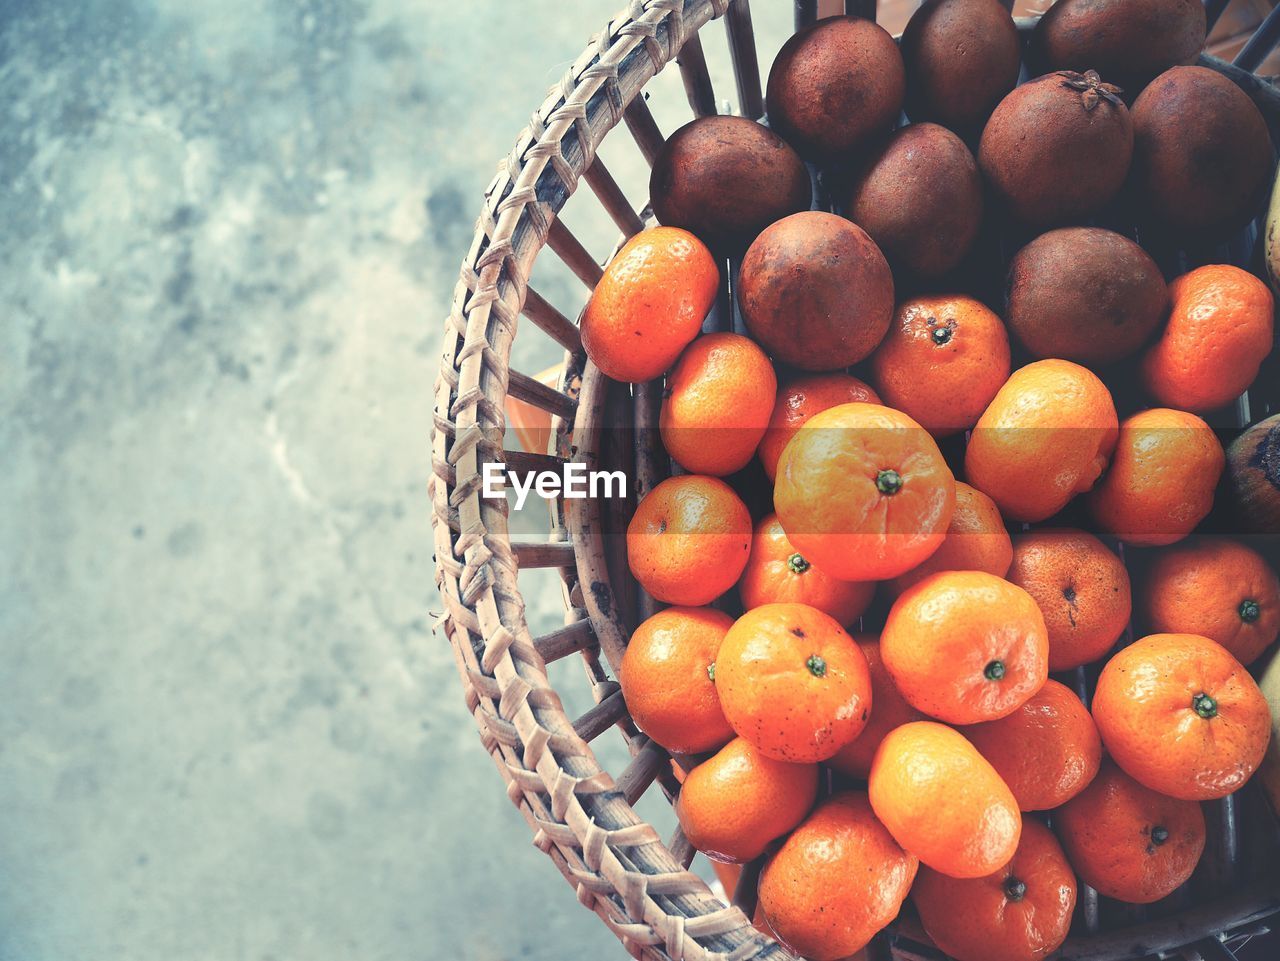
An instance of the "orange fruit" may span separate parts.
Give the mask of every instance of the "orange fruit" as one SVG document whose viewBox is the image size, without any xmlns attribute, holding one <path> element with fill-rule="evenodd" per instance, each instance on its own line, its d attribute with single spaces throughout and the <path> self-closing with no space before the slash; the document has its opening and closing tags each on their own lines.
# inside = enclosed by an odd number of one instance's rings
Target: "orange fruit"
<svg viewBox="0 0 1280 961">
<path fill-rule="evenodd" d="M 1030 522 L 1042 520 L 1056 514 L 1077 494 L 1090 489 L 1104 470 L 1116 442 L 1118 422 L 1112 398 L 1103 383 L 1089 370 L 1068 361 L 1050 359 L 1034 362 L 1013 373 L 978 420 L 966 449 L 965 468 L 968 482 L 991 497 L 1008 519 Z"/>
<path fill-rule="evenodd" d="M 872 706 L 870 679 L 864 655 L 843 628 L 829 615 L 801 603 L 774 603 L 745 612 L 729 630 L 716 657 L 716 686 L 725 715 L 733 729 L 767 756 L 783 761 L 808 762 L 824 760 L 858 736 L 864 727 Z"/>
<path fill-rule="evenodd" d="M 1048 640 L 1044 620 L 1033 599 L 1024 590 L 993 575 L 975 570 L 934 574 L 902 593 L 891 609 L 881 636 L 881 652 L 886 668 L 903 697 L 917 709 L 930 716 L 954 724 L 970 724 L 1001 718 L 1013 712 L 1043 686 L 1047 677 Z"/>
<path fill-rule="evenodd" d="M 1153 632 L 1199 634 L 1222 645 L 1245 666 L 1254 662 L 1276 639 L 1280 629 L 1280 583 L 1274 570 L 1260 554 L 1240 542 L 1224 538 L 1205 538 L 1192 543 L 1184 543 L 1157 555 L 1142 588 L 1141 604 Z"/>
<path fill-rule="evenodd" d="M 1204 849 L 1206 833 L 1204 817 L 1199 803 L 1167 797 L 1138 783 L 1107 759 L 1090 785 L 1056 812 L 1054 824 L 1069 861 L 1081 879 L 1104 896 L 1131 903 L 1152 903 L 1166 896 L 1190 878 Z"/>
<path fill-rule="evenodd" d="M 870 605 L 875 589 L 874 582 L 844 581 L 829 577 L 794 548 L 775 515 L 771 514 L 762 519 L 755 529 L 750 555 L 738 587 L 744 608 L 748 610 L 770 603 L 781 602 L 803 603 L 829 614 L 842 625 L 849 626 L 859 619 Z"/>
<path fill-rule="evenodd" d="M 824 801 L 790 836 L 763 869 L 758 890 L 759 903 L 769 928 L 794 953 L 814 961 L 835 961 L 857 952 L 896 917 L 917 872 L 918 860 L 902 848 L 874 815 L 865 793 L 843 791 Z"/>
<path fill-rule="evenodd" d="M 1066 671 L 1106 656 L 1124 632 L 1131 614 L 1131 592 L 1129 576 L 1122 560 L 1094 535 L 1076 529 L 1038 530 L 1015 536 L 1013 543 L 1013 561 L 1007 575 L 1009 581 L 1028 591 L 1042 612 L 1048 630 L 1050 671 Z"/>
<path fill-rule="evenodd" d="M 955 505 L 955 481 L 933 438 L 905 414 L 877 405 L 856 403 L 838 406 L 815 415 L 788 443 L 779 461 L 774 496 L 775 510 L 793 545 L 830 576 L 848 580 L 877 580 L 897 576 L 924 561 L 941 544 Z"/>
<path fill-rule="evenodd" d="M 681 475 L 662 481 L 641 500 L 627 529 L 627 552 L 630 569 L 643 588 L 657 600 L 675 605 L 698 606 L 710 603 L 733 586 L 744 569 L 749 555 L 752 525 L 749 512 L 737 494 L 720 479 L 696 475 Z"/>
<path fill-rule="evenodd" d="M 1261 363 L 1272 350 L 1274 299 L 1266 284 L 1251 273 L 1231 265 L 1207 265 L 1177 278 L 1168 285 L 1173 308 L 1160 339 L 1144 354 L 1141 367 L 1142 383 L 1160 405 L 1199 413 L 1224 406 L 1242 394 L 1257 377 Z"/>
<path fill-rule="evenodd" d="M 802 376 L 780 387 L 767 431 L 759 446 L 758 453 L 765 472 L 771 481 L 775 479 L 777 464 L 783 450 L 794 435 L 813 415 L 839 405 L 849 403 L 867 403 L 880 404 L 881 400 L 874 390 L 862 381 L 845 372 Z"/>
<path fill-rule="evenodd" d="M 1173 543 L 1189 534 L 1212 509 L 1214 492 L 1225 465 L 1225 454 L 1213 430 L 1195 414 L 1160 407 L 1135 414 L 1124 420 L 1109 470 L 1089 496 L 1090 508 L 1099 526 L 1127 542 L 1138 546 L 1158 546 Z"/>
<path fill-rule="evenodd" d="M 1248 672 L 1225 648 L 1208 638 L 1189 634 L 1156 634 L 1140 639 L 1117 653 L 1105 666 L 1098 681 L 1092 704 L 1094 718 L 1108 753 L 1125 772 L 1152 790 L 1186 800 L 1206 800 L 1225 796 L 1241 787 L 1259 766 L 1270 740 L 1270 711 L 1262 693 Z"/>
<path fill-rule="evenodd" d="M 895 596 L 931 574 L 945 571 L 968 570 L 984 571 L 1001 578 L 1006 575 L 1012 562 L 1013 550 L 1011 539 L 994 501 L 990 497 L 967 484 L 957 481 L 955 508 L 942 543 L 931 556 L 911 570 L 887 582 L 888 591 Z"/>
<path fill-rule="evenodd" d="M 911 894 L 926 932 L 940 950 L 957 961 L 1039 961 L 1059 948 L 1067 937 L 1077 896 L 1077 880 L 1057 839 L 1048 828 L 1032 819 L 1024 821 L 1021 839 L 1012 860 L 986 877 L 956 880 L 926 867 L 920 869 Z"/>
<path fill-rule="evenodd" d="M 818 764 L 795 764 L 768 758 L 743 738 L 735 738 L 688 774 L 677 798 L 676 813 L 688 841 L 709 857 L 718 861 L 746 862 L 760 856 L 770 842 L 790 832 L 806 817 L 817 796 L 819 776 Z"/>
<path fill-rule="evenodd" d="M 720 275 L 716 260 L 704 244 L 692 234 L 680 228 L 659 226 L 637 233 L 620 250 L 605 269 L 581 318 L 581 337 L 588 356 L 606 376 L 618 381 L 643 382 L 660 376 L 670 368 L 685 347 L 697 336 L 719 290 Z"/>
<path fill-rule="evenodd" d="M 619 680 L 630 715 L 640 729 L 660 745 L 675 753 L 698 753 L 718 748 L 733 737 L 733 731 L 723 714 L 711 675 L 716 653 L 734 620 L 727 614 L 710 608 L 674 607 L 660 611 L 641 623 L 633 632 L 620 665 Z"/>
<path fill-rule="evenodd" d="M 1102 753 L 1101 740 L 1092 717 L 1075 692 L 1051 678 L 1039 691 L 1011 714 L 1001 719 L 965 727 L 961 732 L 992 765 L 1009 787 L 1023 812 L 1054 809 L 1084 789 L 1097 773 Z"/>
<path fill-rule="evenodd" d="M 885 735 L 903 724 L 925 718 L 908 703 L 897 689 L 883 664 L 878 636 L 861 634 L 854 639 L 867 661 L 870 676 L 873 708 L 868 722 L 858 737 L 831 757 L 828 762 L 832 768 L 863 780 L 868 777 L 874 755 Z"/>
<path fill-rule="evenodd" d="M 689 472 L 722 476 L 738 471 L 751 460 L 769 422 L 776 397 L 777 382 L 771 362 L 755 343 L 739 334 L 715 333 L 700 337 L 685 349 L 668 378 L 660 415 L 660 434 L 668 453 Z"/>
<path fill-rule="evenodd" d="M 1007 332 L 999 317 L 976 299 L 958 295 L 937 295 L 912 298 L 899 305 L 888 333 L 871 359 L 873 380 L 885 403 L 906 413 L 935 436 L 946 436 L 973 427 L 1010 374 L 1010 346 Z"/>
<path fill-rule="evenodd" d="M 987 760 L 955 729 L 930 721 L 919 721 L 902 725 L 886 735 L 875 755 L 868 783 L 870 802 L 877 816 L 900 845 L 933 869 L 954 878 L 974 878 L 986 876 L 1010 861 L 1015 854 L 1023 821 L 1012 793 Z"/>
</svg>

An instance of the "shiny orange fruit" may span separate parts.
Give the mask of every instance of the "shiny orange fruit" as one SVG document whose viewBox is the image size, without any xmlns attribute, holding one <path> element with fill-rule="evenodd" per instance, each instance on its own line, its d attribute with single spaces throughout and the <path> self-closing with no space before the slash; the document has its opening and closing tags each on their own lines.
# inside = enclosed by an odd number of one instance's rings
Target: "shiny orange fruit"
<svg viewBox="0 0 1280 961">
<path fill-rule="evenodd" d="M 918 860 L 902 848 L 877 819 L 864 792 L 838 793 L 821 804 L 791 835 L 763 869 L 759 886 L 759 903 L 770 930 L 795 954 L 816 961 L 835 961 L 857 952 L 896 917 L 918 870 Z"/>
<path fill-rule="evenodd" d="M 753 743 L 765 755 L 783 761 L 810 762 L 825 760 L 860 734 L 872 709 L 871 682 L 865 657 L 844 629 L 831 616 L 802 603 L 775 603 L 749 610 L 734 623 L 717 652 L 715 678 L 722 708 L 733 730 Z"/>
<path fill-rule="evenodd" d="M 733 731 L 723 714 L 711 675 L 716 654 L 734 620 L 727 614 L 710 608 L 672 607 L 658 612 L 643 622 L 634 630 L 620 665 L 619 680 L 629 712 L 639 728 L 660 745 L 675 753 L 698 753 L 718 748 L 733 738 Z"/>
<path fill-rule="evenodd" d="M 1211 511 L 1214 492 L 1226 463 L 1223 448 L 1211 428 L 1197 415 L 1164 408 L 1145 410 L 1126 419 L 1121 426 L 1120 435 L 1110 467 L 1089 498 L 1090 509 L 1100 528 L 1129 543 L 1141 546 L 1167 545 L 1186 537 Z"/>
<path fill-rule="evenodd" d="M 1132 903 L 1152 903 L 1168 895 L 1190 878 L 1204 849 L 1206 832 L 1204 816 L 1199 803 L 1169 797 L 1141 785 L 1109 760 L 1104 760 L 1100 772 L 1086 789 L 1055 812 L 1055 829 L 1071 864 L 1081 879 L 1106 897 Z"/>
<path fill-rule="evenodd" d="M 1044 616 L 1049 639 L 1049 670 L 1054 672 L 1072 669 L 1104 657 L 1122 636 L 1131 616 L 1131 589 L 1129 576 L 1122 560 L 1096 537 L 1080 529 L 1035 530 L 1014 537 L 1013 561 L 1007 575 L 1009 581 L 1029 592 Z"/>
<path fill-rule="evenodd" d="M 1012 713 L 998 720 L 967 726 L 961 732 L 992 765 L 1010 788 L 1022 811 L 1052 810 L 1083 790 L 1097 773 L 1102 755 L 1101 740 L 1091 714 L 1074 692 L 1059 682 L 1049 679 L 1039 691 Z"/>
<path fill-rule="evenodd" d="M 905 700 L 897 689 L 883 664 L 878 637 L 873 635 L 857 635 L 855 640 L 866 659 L 870 673 L 873 709 L 866 725 L 858 737 L 835 754 L 826 762 L 834 769 L 863 780 L 868 777 L 875 753 L 884 737 L 892 730 L 906 723 L 925 719 L 924 715 L 917 711 Z"/>
<path fill-rule="evenodd" d="M 870 802 L 877 816 L 897 842 L 931 868 L 956 879 L 988 876 L 1014 858 L 1023 821 L 1012 793 L 987 760 L 956 729 L 931 721 L 919 721 L 902 725 L 886 735 L 875 756 L 868 783 Z"/>
<path fill-rule="evenodd" d="M 627 529 L 627 554 L 631 572 L 647 592 L 661 602 L 686 606 L 700 606 L 710 603 L 733 586 L 744 569 L 749 555 L 752 525 L 749 512 L 737 494 L 720 479 L 698 475 L 681 475 L 662 481 L 641 500 Z"/>
<path fill-rule="evenodd" d="M 885 583 L 891 595 L 897 596 L 908 587 L 936 572 L 970 570 L 983 571 L 1002 578 L 1006 575 L 1013 560 L 1013 546 L 997 507 L 991 498 L 967 484 L 957 481 L 955 508 L 942 543 L 931 556 L 911 570 Z"/>
<path fill-rule="evenodd" d="M 1077 880 L 1053 832 L 1034 820 L 1025 820 L 1018 848 L 1010 862 L 982 878 L 954 879 L 929 868 L 921 867 L 911 894 L 927 933 L 936 946 L 956 961 L 1039 961 L 1058 949 L 1067 937 L 1077 896 Z"/>
<path fill-rule="evenodd" d="M 934 295 L 911 298 L 899 305 L 888 333 L 871 359 L 873 380 L 885 403 L 907 414 L 936 436 L 946 436 L 973 427 L 1010 374 L 1010 349 L 1007 331 L 999 317 L 976 299 L 958 295 Z"/>
<path fill-rule="evenodd" d="M 581 321 L 581 337 L 588 356 L 606 376 L 618 381 L 643 382 L 663 375 L 698 334 L 719 290 L 720 275 L 716 260 L 706 246 L 692 234 L 680 228 L 659 226 L 643 231 L 631 238 L 610 262 L 594 290 Z"/>
<path fill-rule="evenodd" d="M 806 817 L 817 796 L 819 776 L 818 764 L 795 764 L 768 758 L 743 738 L 735 738 L 688 774 L 677 798 L 676 813 L 688 841 L 709 857 L 718 861 L 745 862 L 760 856 L 770 842 L 790 832 Z"/>
<path fill-rule="evenodd" d="M 865 403 L 880 404 L 881 400 L 874 390 L 861 380 L 843 372 L 801 376 L 780 387 L 767 431 L 759 446 L 758 453 L 765 472 L 771 481 L 775 479 L 778 460 L 793 435 L 817 413 L 847 403 Z"/>
<path fill-rule="evenodd" d="M 1270 713 L 1267 702 L 1249 673 L 1225 648 L 1208 638 L 1187 634 L 1156 634 L 1140 639 L 1117 653 L 1105 666 L 1099 678 L 1091 709 L 1107 752 L 1125 772 L 1149 788 L 1172 797 L 1193 800 L 1220 798 L 1240 788 L 1260 765 L 1270 739 Z"/>
<path fill-rule="evenodd" d="M 1118 422 L 1112 398 L 1103 383 L 1088 369 L 1067 361 L 1050 359 L 1034 362 L 1014 372 L 979 419 L 967 446 L 965 462 L 966 481 L 993 498 L 1006 518 L 1028 522 L 1044 520 L 1060 511 L 1075 495 L 1091 489 L 1106 466 L 1118 437 Z"/>
<path fill-rule="evenodd" d="M 739 590 L 744 608 L 748 610 L 770 603 L 787 602 L 803 603 L 827 613 L 844 626 L 850 626 L 862 616 L 870 604 L 875 592 L 875 582 L 842 581 L 828 576 L 814 565 L 792 545 L 776 516 L 771 514 L 760 521 L 754 532 L 750 556 L 739 584 Z"/>
<path fill-rule="evenodd" d="M 1185 542 L 1156 555 L 1141 592 L 1143 612 L 1152 630 L 1159 633 L 1185 633 L 1203 635 L 1222 645 L 1243 664 L 1250 665 L 1272 645 L 1280 631 L 1280 582 L 1269 563 L 1256 551 L 1237 541 L 1217 537 Z"/>
<path fill-rule="evenodd" d="M 776 378 L 771 362 L 761 349 L 748 338 L 732 333 L 713 333 L 698 338 L 685 349 L 668 378 L 660 415 L 660 433 L 667 452 L 690 473 L 724 476 L 742 469 L 752 458 L 769 422 L 776 397 Z"/>
<path fill-rule="evenodd" d="M 1185 411 L 1204 412 L 1227 405 L 1248 389 L 1258 374 L 1261 363 L 1273 349 L 1274 299 L 1266 284 L 1251 273 L 1231 265 L 1207 265 L 1172 280 L 1169 286 L 1172 310 L 1161 336 L 1143 357 L 1141 371 L 1144 385 L 1159 404 Z"/>
<path fill-rule="evenodd" d="M 793 545 L 830 576 L 848 580 L 877 580 L 897 576 L 924 561 L 942 542 L 955 505 L 955 481 L 933 438 L 907 415 L 875 404 L 846 404 L 817 414 L 790 440 L 779 461 L 774 496 L 775 510 Z"/>
<path fill-rule="evenodd" d="M 1043 617 L 1032 598 L 1020 588 L 986 572 L 968 571 L 935 574 L 903 592 L 891 609 L 881 636 L 881 652 L 886 668 L 905 699 L 921 712 L 952 724 L 971 724 L 1007 716 L 1041 689 L 1047 677 L 1048 639 Z"/>
</svg>

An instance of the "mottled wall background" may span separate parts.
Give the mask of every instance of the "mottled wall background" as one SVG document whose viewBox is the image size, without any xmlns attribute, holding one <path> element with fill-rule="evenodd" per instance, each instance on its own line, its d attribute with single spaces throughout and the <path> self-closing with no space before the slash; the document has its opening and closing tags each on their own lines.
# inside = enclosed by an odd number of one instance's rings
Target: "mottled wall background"
<svg viewBox="0 0 1280 961">
<path fill-rule="evenodd" d="M 329 961 L 618 957 L 621 949 L 531 843 L 466 715 L 446 641 L 432 633 L 434 594 L 426 487 L 432 395 L 442 324 L 485 184 L 541 97 L 623 0 L 216 0 L 0 0 L 0 958 L 4 961 Z M 790 2 L 755 4 L 765 64 L 790 26 Z M 627 140 L 603 151 L 638 206 L 643 199 L 643 165 Z M 675 70 L 655 84 L 655 112 L 667 132 L 685 118 Z M 530 578 L 530 619 L 539 631 L 558 621 L 559 600 L 547 579 Z M 575 313 L 586 292 L 544 263 L 538 283 L 566 312 Z M 613 228 L 571 208 L 565 216 L 599 254 L 613 242 Z M 516 365 L 536 372 L 558 354 L 536 331 L 517 347 Z M 732 93 L 718 24 L 706 43 L 720 98 Z M 557 665 L 572 708 L 585 706 L 581 668 Z M 526 508 L 523 529 L 541 530 L 543 513 Z"/>
</svg>

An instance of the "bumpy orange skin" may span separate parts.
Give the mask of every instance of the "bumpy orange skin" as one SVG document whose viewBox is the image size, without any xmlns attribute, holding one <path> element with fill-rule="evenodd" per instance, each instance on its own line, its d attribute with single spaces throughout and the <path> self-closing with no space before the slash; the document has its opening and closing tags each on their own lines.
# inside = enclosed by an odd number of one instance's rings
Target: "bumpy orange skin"
<svg viewBox="0 0 1280 961">
<path fill-rule="evenodd" d="M 967 571 L 936 573 L 906 591 L 892 606 L 881 636 L 881 653 L 887 670 L 905 699 L 921 712 L 952 724 L 971 724 L 998 719 L 1011 713 L 1043 687 L 1047 676 L 1048 637 L 1043 618 L 1034 601 L 1025 591 L 989 573 Z"/>
<path fill-rule="evenodd" d="M 1169 286 L 1173 309 L 1161 337 L 1144 356 L 1141 369 L 1144 385 L 1159 404 L 1182 410 L 1203 412 L 1224 406 L 1242 394 L 1257 376 L 1261 364 L 1273 347 L 1274 298 L 1265 283 L 1245 270 L 1229 265 L 1207 265 L 1177 278 Z"/>
<path fill-rule="evenodd" d="M 1075 692 L 1050 678 L 1036 694 L 1011 714 L 999 720 L 968 726 L 961 732 L 992 765 L 1012 791 L 1022 812 L 1055 809 L 1084 789 L 1098 772 L 1102 754 L 1101 739 L 1091 715 Z"/>
<path fill-rule="evenodd" d="M 871 360 L 874 384 L 887 405 L 903 411 L 936 437 L 947 436 L 973 427 L 1010 374 L 1010 349 L 1007 331 L 999 317 L 978 301 L 961 295 L 915 297 L 900 304 L 887 334 Z"/>
<path fill-rule="evenodd" d="M 933 438 L 907 415 L 875 404 L 846 404 L 815 415 L 789 442 L 779 461 L 774 494 L 775 511 L 793 544 L 830 576 L 855 581 L 876 580 L 897 576 L 925 561 L 942 543 L 955 506 L 955 481 Z"/>
<path fill-rule="evenodd" d="M 956 481 L 956 505 L 942 543 L 930 557 L 913 569 L 887 582 L 886 586 L 890 594 L 896 596 L 912 585 L 935 573 L 946 571 L 969 570 L 983 571 L 1002 578 L 1007 574 L 1013 559 L 1013 546 L 998 509 L 991 498 L 967 484 Z"/>
<path fill-rule="evenodd" d="M 1054 824 L 1069 861 L 1081 879 L 1104 896 L 1131 903 L 1152 903 L 1166 896 L 1190 878 L 1203 851 L 1205 840 L 1205 820 L 1198 802 L 1175 799 L 1146 788 L 1119 769 L 1111 760 L 1105 760 L 1098 775 L 1086 789 L 1055 812 Z"/>
<path fill-rule="evenodd" d="M 796 602 L 809 605 L 830 615 L 842 625 L 848 627 L 863 615 L 874 597 L 875 583 L 837 580 L 828 576 L 797 551 L 788 538 L 776 516 L 771 514 L 762 519 L 755 529 L 750 556 L 739 584 L 739 590 L 744 608 L 748 610 L 770 603 Z"/>
<path fill-rule="evenodd" d="M 871 681 L 865 657 L 844 629 L 829 615 L 800 603 L 768 604 L 744 613 L 728 632 L 717 655 L 715 677 L 722 708 L 732 728 L 770 758 L 800 763 L 826 760 L 861 733 L 872 710 Z"/>
<path fill-rule="evenodd" d="M 780 387 L 767 431 L 758 448 L 758 453 L 766 474 L 771 482 L 776 478 L 777 464 L 784 448 L 798 430 L 817 413 L 847 403 L 864 403 L 881 404 L 881 399 L 871 387 L 857 378 L 842 372 L 802 376 Z"/>
<path fill-rule="evenodd" d="M 1240 788 L 1259 766 L 1270 740 L 1270 710 L 1256 683 L 1241 664 L 1220 645 L 1207 638 L 1188 634 L 1156 634 L 1140 639 L 1117 653 L 1102 669 L 1091 708 L 1107 752 L 1126 773 L 1150 789 L 1172 797 L 1189 800 L 1207 800 L 1222 797 Z"/>
<path fill-rule="evenodd" d="M 1237 541 L 1224 538 L 1204 538 L 1194 542 L 1187 541 L 1156 556 L 1141 591 L 1143 612 L 1153 632 L 1198 634 L 1216 641 L 1247 667 L 1273 644 L 1280 630 L 1280 583 L 1274 570 L 1258 552 Z"/>
<path fill-rule="evenodd" d="M 715 333 L 700 337 L 686 348 L 669 376 L 660 414 L 660 433 L 667 452 L 690 473 L 724 476 L 742 469 L 751 460 L 769 422 L 776 398 L 777 381 L 771 362 L 755 343 L 739 334 Z"/>
<path fill-rule="evenodd" d="M 1039 961 L 1057 949 L 1067 937 L 1077 896 L 1077 880 L 1059 843 L 1048 829 L 1036 821 L 1026 820 L 1016 853 L 1010 862 L 986 877 L 962 880 L 950 878 L 927 867 L 920 869 L 911 894 L 927 933 L 938 948 L 957 961 Z"/>
<path fill-rule="evenodd" d="M 920 721 L 902 725 L 886 735 L 875 756 L 868 783 L 870 801 L 875 813 L 899 844 L 933 869 L 953 878 L 974 878 L 987 876 L 1009 862 L 1016 852 L 1023 821 L 1013 795 L 996 771 L 957 730 L 935 722 Z"/>
<path fill-rule="evenodd" d="M 819 773 L 817 764 L 793 764 L 766 757 L 743 738 L 735 738 L 688 774 L 677 798 L 676 812 L 688 841 L 709 857 L 717 861 L 744 862 L 760 856 L 770 842 L 794 829 L 810 811 L 817 796 Z"/>
<path fill-rule="evenodd" d="M 1159 546 L 1174 543 L 1189 534 L 1212 509 L 1214 492 L 1225 465 L 1225 454 L 1213 430 L 1197 415 L 1165 408 L 1155 408 L 1132 415 L 1123 422 L 1109 470 L 1089 496 L 1089 508 L 1100 527 L 1129 543 L 1140 546 Z"/>
<path fill-rule="evenodd" d="M 797 955 L 816 961 L 834 961 L 855 954 L 896 917 L 918 870 L 918 859 L 902 849 L 876 817 L 864 792 L 834 794 L 795 830 L 762 871 L 758 900 L 769 929 Z"/>
<path fill-rule="evenodd" d="M 656 378 L 669 369 L 684 348 L 697 336 L 719 289 L 719 268 L 707 247 L 690 232 L 679 228 L 659 226 L 641 232 L 628 241 L 609 264 L 595 289 L 581 320 L 582 342 L 589 357 L 610 379 L 639 383 Z"/>
<path fill-rule="evenodd" d="M 733 731 L 723 714 L 709 670 L 723 640 L 734 621 L 729 615 L 711 608 L 674 607 L 658 612 L 639 625 L 631 636 L 619 670 L 619 680 L 631 717 L 644 733 L 671 752 L 698 753 L 718 748 L 733 737 Z"/>
<path fill-rule="evenodd" d="M 750 515 L 745 505 L 729 486 L 717 478 L 684 474 L 661 482 L 642 499 L 627 529 L 627 551 L 630 570 L 644 588 L 656 599 L 674 605 L 699 606 L 710 603 L 733 586 L 745 567 L 749 554 L 752 528 Z"/>
<path fill-rule="evenodd" d="M 1044 520 L 1060 511 L 1075 495 L 1091 489 L 1106 466 L 1118 437 L 1118 420 L 1110 393 L 1093 372 L 1064 360 L 1041 360 L 1014 371 L 979 419 L 967 445 L 965 463 L 966 481 L 993 498 L 1006 519 L 1029 522 Z"/>
<path fill-rule="evenodd" d="M 1026 532 L 1014 538 L 1012 564 L 1007 573 L 1008 579 L 1031 594 L 1044 616 L 1049 638 L 1049 671 L 1064 671 L 1095 661 L 1108 653 L 1122 635 L 1131 617 L 1132 601 L 1130 578 L 1122 560 L 1099 539 L 1083 530 L 1065 529 Z"/>
<path fill-rule="evenodd" d="M 828 765 L 836 770 L 862 780 L 869 776 L 874 755 L 884 737 L 892 730 L 904 724 L 925 719 L 924 715 L 917 711 L 905 700 L 897 689 L 883 664 L 878 637 L 871 635 L 857 635 L 855 640 L 867 660 L 871 681 L 873 709 L 870 718 L 860 735 L 828 760 Z"/>
</svg>

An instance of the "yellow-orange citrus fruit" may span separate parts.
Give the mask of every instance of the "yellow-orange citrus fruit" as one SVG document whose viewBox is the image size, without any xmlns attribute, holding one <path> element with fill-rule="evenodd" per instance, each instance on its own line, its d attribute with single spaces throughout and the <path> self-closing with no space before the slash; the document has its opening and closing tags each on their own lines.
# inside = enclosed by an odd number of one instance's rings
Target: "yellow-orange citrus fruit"
<svg viewBox="0 0 1280 961">
<path fill-rule="evenodd" d="M 929 720 L 905 724 L 887 734 L 875 755 L 868 784 L 870 801 L 876 815 L 899 844 L 928 866 L 950 877 L 971 878 L 987 876 L 1009 862 L 1016 852 L 1023 822 L 1015 800 L 1006 784 L 972 744 L 953 728 Z"/>
<path fill-rule="evenodd" d="M 878 580 L 896 576 L 920 564 L 940 546 L 955 507 L 955 481 L 933 438 L 906 415 L 875 404 L 846 404 L 817 414 L 790 440 L 779 461 L 774 497 L 775 510 L 793 545 L 829 575 L 846 580 Z"/>
<path fill-rule="evenodd" d="M 967 482 L 990 496 L 1008 519 L 1030 522 L 1046 519 L 1061 510 L 1075 495 L 1091 489 L 1106 466 L 1118 436 L 1117 414 L 1110 394 L 1098 377 L 1083 367 L 1067 361 L 1050 359 L 1034 362 L 1014 372 L 979 419 L 966 449 L 965 468 Z"/>
<path fill-rule="evenodd" d="M 733 730 L 753 743 L 764 755 L 784 761 L 809 762 L 825 760 L 860 734 L 872 709 L 871 683 L 865 656 L 844 629 L 829 615 L 801 603 L 775 603 L 749 610 L 732 625 L 717 654 L 715 678 L 722 708 Z"/>
<path fill-rule="evenodd" d="M 667 452 L 688 472 L 722 476 L 738 471 L 751 460 L 769 422 L 776 396 L 776 378 L 770 360 L 749 338 L 733 333 L 712 333 L 699 338 L 685 349 L 669 376 L 660 414 L 660 433 Z"/>
<path fill-rule="evenodd" d="M 759 903 L 770 930 L 796 954 L 815 961 L 836 961 L 859 951 L 896 916 L 918 870 L 918 860 L 902 848 L 877 819 L 864 792 L 838 793 L 821 804 L 792 834 L 763 869 L 759 886 Z"/>
<path fill-rule="evenodd" d="M 660 226 L 645 230 L 630 239 L 607 266 L 581 319 L 581 337 L 587 354 L 603 373 L 617 381 L 645 382 L 666 373 L 685 347 L 697 336 L 719 290 L 720 274 L 713 254 L 692 234 L 680 228 Z"/>
</svg>

